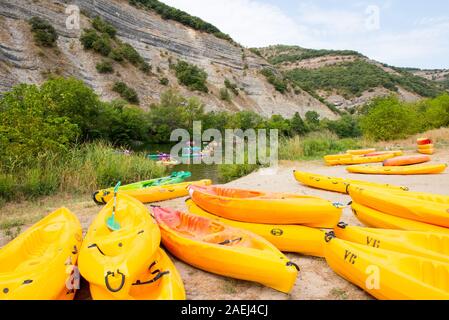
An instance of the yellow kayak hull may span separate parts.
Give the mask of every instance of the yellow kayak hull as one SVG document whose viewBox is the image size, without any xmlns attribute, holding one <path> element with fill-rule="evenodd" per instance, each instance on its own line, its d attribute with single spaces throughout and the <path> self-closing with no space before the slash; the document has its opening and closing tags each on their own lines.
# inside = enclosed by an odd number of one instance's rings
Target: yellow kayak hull
<svg viewBox="0 0 449 320">
<path fill-rule="evenodd" d="M 410 219 L 416 221 L 445 227 L 449 227 L 449 196 L 424 193 L 414 193 L 410 194 L 406 192 L 402 193 L 392 193 L 387 190 L 378 189 L 355 186 L 350 186 L 348 189 L 351 197 L 355 202 L 382 212 L 402 218 Z"/>
<path fill-rule="evenodd" d="M 74 271 L 82 241 L 82 230 L 78 218 L 66 208 L 61 208 L 45 217 L 2 248 L 0 250 L 0 300 L 70 300 L 74 298 L 76 286 L 71 281 L 71 275 Z"/>
<path fill-rule="evenodd" d="M 159 207 L 154 207 L 153 212 L 161 229 L 163 244 L 172 254 L 181 260 L 197 268 L 217 274 L 238 279 L 257 282 L 282 292 L 289 293 L 294 286 L 298 272 L 298 267 L 294 264 L 274 246 L 262 237 L 242 229 L 235 228 L 210 219 Z"/>
<path fill-rule="evenodd" d="M 81 274 L 91 285 L 98 286 L 108 291 L 115 299 L 127 299 L 133 283 L 137 281 L 139 276 L 145 272 L 154 260 L 154 256 L 159 247 L 161 236 L 156 222 L 151 216 L 147 208 L 139 201 L 120 192 L 117 197 L 115 220 L 120 226 L 119 231 L 113 231 L 108 228 L 106 221 L 112 215 L 113 201 L 109 202 L 100 212 L 94 220 L 89 228 L 82 246 L 79 258 L 79 269 Z"/>
<path fill-rule="evenodd" d="M 408 191 L 408 188 L 404 186 L 398 186 L 387 184 L 383 184 L 364 181 L 333 177 L 310 173 L 294 170 L 294 176 L 297 181 L 311 187 L 340 193 L 347 194 L 349 185 L 357 185 L 375 187 L 380 188 L 384 188 L 390 190 L 404 191 Z"/>
<path fill-rule="evenodd" d="M 373 156 L 362 156 L 350 155 L 350 157 L 346 156 L 332 160 L 325 160 L 326 164 L 330 166 L 343 165 L 355 165 L 360 164 L 375 163 L 382 162 L 388 159 L 393 158 L 397 155 L 394 153 L 386 153 L 384 154 Z"/>
<path fill-rule="evenodd" d="M 358 219 L 362 223 L 369 227 L 387 229 L 407 230 L 412 231 L 426 231 L 449 234 L 449 228 L 446 228 L 433 225 L 412 220 L 398 217 L 387 214 L 381 212 L 353 202 L 352 205 L 352 209 L 354 214 Z"/>
<path fill-rule="evenodd" d="M 371 148 L 369 149 L 352 150 L 347 150 L 347 154 L 356 155 L 362 155 L 369 154 L 377 151 L 375 150 L 377 149 Z"/>
<path fill-rule="evenodd" d="M 203 210 L 199 207 L 190 199 L 186 200 L 186 205 L 189 212 L 196 215 L 207 218 L 238 228 L 244 229 L 260 236 L 272 243 L 278 249 L 283 252 L 292 252 L 319 257 L 324 257 L 324 243 L 323 236 L 324 234 L 322 230 L 296 225 L 277 225 L 261 224 L 240 222 L 219 217 L 209 213 Z"/>
<path fill-rule="evenodd" d="M 173 199 L 183 197 L 188 195 L 188 187 L 191 185 L 207 186 L 212 184 L 211 180 L 206 179 L 202 180 L 190 182 L 185 182 L 177 184 L 166 185 L 158 186 L 135 190 L 127 190 L 119 191 L 118 193 L 127 195 L 136 199 L 144 203 L 148 203 L 159 202 Z M 108 192 L 101 196 L 104 203 L 109 202 L 113 197 L 113 192 Z"/>
<path fill-rule="evenodd" d="M 307 196 L 283 193 L 270 193 L 221 187 L 202 187 L 192 186 L 190 189 L 190 196 L 195 203 L 204 210 L 215 215 L 228 219 L 243 222 L 267 224 L 299 224 L 310 227 L 325 228 L 332 228 L 338 223 L 342 213 L 342 207 L 329 201 L 316 197 Z"/>
<path fill-rule="evenodd" d="M 363 228 L 361 227 L 351 226 L 341 223 L 334 229 L 337 238 L 351 242 L 369 246 L 373 248 L 381 249 L 399 252 L 412 255 L 420 256 L 425 258 L 437 260 L 442 262 L 449 263 L 449 234 L 424 231 L 408 231 L 384 229 Z"/>
<path fill-rule="evenodd" d="M 426 165 L 416 165 L 401 167 L 394 167 L 372 166 L 367 165 L 365 166 L 351 166 L 347 167 L 347 171 L 351 173 L 367 174 L 380 175 L 409 175 L 432 174 L 438 174 L 444 172 L 448 166 L 445 164 L 428 164 Z"/>
<path fill-rule="evenodd" d="M 186 296 L 183 282 L 180 275 L 172 261 L 163 249 L 158 249 L 154 256 L 154 260 L 150 267 L 143 274 L 139 276 L 137 281 L 131 288 L 128 299 L 131 300 L 185 300 Z M 98 300 L 114 300 L 115 297 L 102 287 L 94 285 L 90 285 L 90 291 L 93 299 Z"/>
<path fill-rule="evenodd" d="M 327 236 L 327 243 L 325 247 L 326 260 L 330 267 L 338 274 L 378 299 L 389 300 L 449 300 L 449 295 L 449 264 L 439 261 L 397 252 L 374 248 L 364 245 L 358 244 Z"/>
</svg>

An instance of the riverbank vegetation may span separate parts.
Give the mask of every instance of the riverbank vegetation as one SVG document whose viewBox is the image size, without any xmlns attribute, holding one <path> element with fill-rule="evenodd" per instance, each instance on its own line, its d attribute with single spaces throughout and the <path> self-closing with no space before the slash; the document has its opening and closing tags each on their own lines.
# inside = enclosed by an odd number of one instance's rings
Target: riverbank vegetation
<svg viewBox="0 0 449 320">
<path fill-rule="evenodd" d="M 353 114 L 347 114 L 336 120 L 321 119 L 318 113 L 309 110 L 303 117 L 297 113 L 290 119 L 275 114 L 268 118 L 251 111 L 229 112 L 206 112 L 202 103 L 198 97 L 185 98 L 172 88 L 164 92 L 159 103 L 151 105 L 147 112 L 122 100 L 107 102 L 100 100 L 97 94 L 80 80 L 56 77 L 48 80 L 40 86 L 24 84 L 18 85 L 0 99 L 0 145 L 2 152 L 0 156 L 0 202 L 20 198 L 36 197 L 62 191 L 67 192 L 89 192 L 97 188 L 109 186 L 120 179 L 123 183 L 160 176 L 164 170 L 140 154 L 125 156 L 113 151 L 124 146 L 137 150 L 141 145 L 169 143 L 171 131 L 181 128 L 192 132 L 193 121 L 201 121 L 202 130 L 214 128 L 224 133 L 225 129 L 278 129 L 280 136 L 280 159 L 293 160 L 310 159 L 369 145 L 377 141 L 387 141 L 402 138 L 425 131 L 449 126 L 449 94 L 444 94 L 432 99 L 425 99 L 412 103 L 403 102 L 394 96 L 376 99 Z M 231 165 L 220 169 L 225 177 L 232 179 L 257 169 L 258 165 Z"/>
</svg>

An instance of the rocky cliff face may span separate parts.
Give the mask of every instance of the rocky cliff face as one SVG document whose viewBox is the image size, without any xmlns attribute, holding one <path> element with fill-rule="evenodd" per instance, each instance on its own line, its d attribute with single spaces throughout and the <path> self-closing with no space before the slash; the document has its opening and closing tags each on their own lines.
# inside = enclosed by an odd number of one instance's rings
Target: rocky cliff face
<svg viewBox="0 0 449 320">
<path fill-rule="evenodd" d="M 168 89 L 158 81 L 163 77 L 169 78 L 169 86 L 174 87 L 187 96 L 198 95 L 208 110 L 252 110 L 266 116 L 277 114 L 292 116 L 296 111 L 303 115 L 310 110 L 317 111 L 322 117 L 335 118 L 336 116 L 327 106 L 303 91 L 281 94 L 275 90 L 260 73 L 261 68 L 272 67 L 266 60 L 239 46 L 206 33 L 193 30 L 173 21 L 163 19 L 155 13 L 130 6 L 127 1 L 113 0 L 16 0 L 12 1 L 0 0 L 0 92 L 8 91 L 16 83 L 41 83 L 50 73 L 76 77 L 83 80 L 98 92 L 102 98 L 109 100 L 118 97 L 111 89 L 115 81 L 124 81 L 138 92 L 143 109 L 159 100 L 161 93 Z M 95 66 L 102 59 L 98 54 L 84 50 L 79 40 L 83 28 L 90 28 L 91 17 L 100 16 L 116 28 L 118 37 L 123 41 L 132 45 L 152 67 L 152 74 L 144 74 L 130 64 L 121 64 L 116 67 L 114 74 L 104 75 L 97 72 Z M 193 92 L 178 84 L 177 79 L 169 68 L 169 61 L 184 60 L 202 67 L 208 74 L 209 94 Z M 59 36 L 56 48 L 42 48 L 35 45 L 27 20 L 35 16 L 46 19 L 54 26 Z M 70 4 L 78 5 L 81 11 L 80 20 L 80 30 L 70 30 L 66 28 L 66 6 Z M 226 78 L 237 84 L 241 93 L 230 102 L 220 100 L 219 91 L 223 86 Z"/>
</svg>

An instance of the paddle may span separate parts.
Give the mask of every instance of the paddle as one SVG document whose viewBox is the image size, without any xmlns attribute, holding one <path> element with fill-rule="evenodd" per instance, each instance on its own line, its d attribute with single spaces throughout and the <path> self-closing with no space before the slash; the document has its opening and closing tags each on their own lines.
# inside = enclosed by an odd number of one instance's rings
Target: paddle
<svg viewBox="0 0 449 320">
<path fill-rule="evenodd" d="M 112 215 L 107 219 L 106 223 L 108 228 L 112 231 L 118 231 L 120 228 L 120 224 L 115 219 L 116 203 L 117 197 L 117 193 L 119 188 L 121 184 L 120 180 L 116 185 L 114 189 L 113 206 Z"/>
</svg>

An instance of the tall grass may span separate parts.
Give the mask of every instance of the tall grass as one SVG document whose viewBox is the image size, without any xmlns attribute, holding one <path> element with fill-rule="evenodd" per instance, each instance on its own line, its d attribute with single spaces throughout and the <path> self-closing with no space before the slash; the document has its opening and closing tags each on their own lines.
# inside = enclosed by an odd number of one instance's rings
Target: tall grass
<svg viewBox="0 0 449 320">
<path fill-rule="evenodd" d="M 324 131 L 322 132 L 314 132 L 304 136 L 296 136 L 292 138 L 285 138 L 280 141 L 279 152 L 279 158 L 282 160 L 303 160 L 319 158 L 325 155 L 343 152 L 349 149 L 355 149 L 360 148 L 366 145 L 365 141 L 358 139 L 339 139 L 338 136 L 328 131 Z"/>
<path fill-rule="evenodd" d="M 0 171 L 0 205 L 7 201 L 35 198 L 60 192 L 81 194 L 91 192 L 97 189 L 113 186 L 119 180 L 123 183 L 127 183 L 162 176 L 165 171 L 164 167 L 158 165 L 154 162 L 149 160 L 142 154 L 134 154 L 127 156 L 116 152 L 110 144 L 101 142 L 85 144 L 72 149 L 65 154 L 61 155 L 49 153 L 45 153 L 37 157 L 33 165 L 22 168 L 17 168 L 12 171 Z"/>
</svg>

